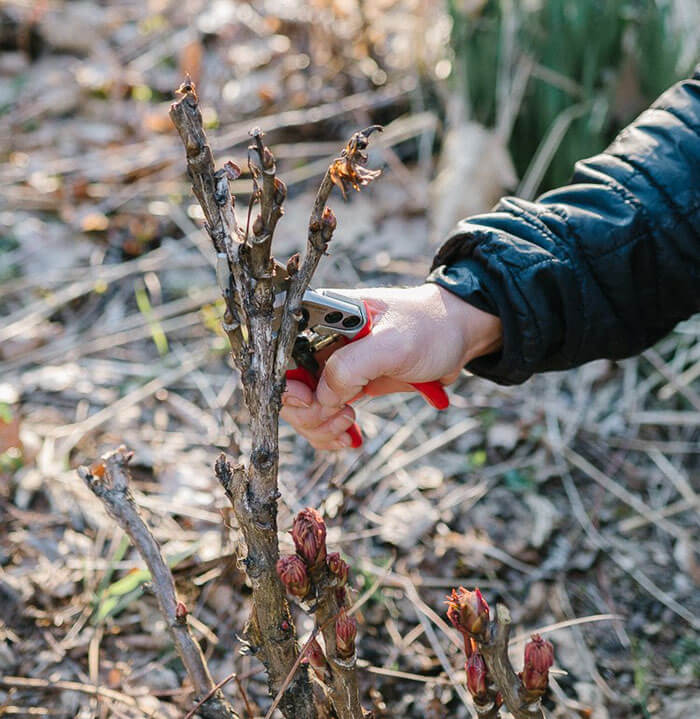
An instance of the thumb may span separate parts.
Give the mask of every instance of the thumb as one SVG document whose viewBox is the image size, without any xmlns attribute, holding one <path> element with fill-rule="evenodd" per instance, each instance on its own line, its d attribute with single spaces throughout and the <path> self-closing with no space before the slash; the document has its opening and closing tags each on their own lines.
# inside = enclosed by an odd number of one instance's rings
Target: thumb
<svg viewBox="0 0 700 719">
<path fill-rule="evenodd" d="M 396 359 L 389 353 L 378 351 L 376 338 L 370 335 L 367 337 L 338 349 L 327 359 L 316 390 L 317 401 L 324 407 L 342 407 L 360 393 L 369 382 L 391 372 Z"/>
</svg>

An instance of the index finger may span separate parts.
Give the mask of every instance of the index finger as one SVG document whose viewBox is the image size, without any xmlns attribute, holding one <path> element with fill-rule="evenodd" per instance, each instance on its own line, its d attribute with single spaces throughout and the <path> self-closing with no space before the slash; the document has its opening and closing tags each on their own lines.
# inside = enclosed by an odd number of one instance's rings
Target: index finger
<svg viewBox="0 0 700 719">
<path fill-rule="evenodd" d="M 316 391 L 316 400 L 324 407 L 339 407 L 345 405 L 362 392 L 371 381 L 388 374 L 395 360 L 392 353 L 376 351 L 378 344 L 373 334 L 337 350 L 328 358 L 322 371 Z"/>
</svg>

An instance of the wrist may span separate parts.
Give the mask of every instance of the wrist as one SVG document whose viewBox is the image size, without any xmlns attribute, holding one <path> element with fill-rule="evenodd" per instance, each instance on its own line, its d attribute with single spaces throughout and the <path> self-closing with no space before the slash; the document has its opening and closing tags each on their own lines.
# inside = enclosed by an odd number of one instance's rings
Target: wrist
<svg viewBox="0 0 700 719">
<path fill-rule="evenodd" d="M 458 296 L 439 285 L 435 285 L 438 289 L 449 320 L 456 325 L 463 343 L 463 365 L 468 363 L 477 358 L 497 351 L 502 347 L 503 337 L 502 324 L 499 317 L 484 311 L 470 304 Z"/>
</svg>

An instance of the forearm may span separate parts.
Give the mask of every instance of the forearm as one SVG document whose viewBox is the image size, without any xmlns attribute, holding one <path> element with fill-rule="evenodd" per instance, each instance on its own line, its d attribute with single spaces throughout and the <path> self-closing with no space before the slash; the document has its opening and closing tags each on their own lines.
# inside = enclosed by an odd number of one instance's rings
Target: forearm
<svg viewBox="0 0 700 719">
<path fill-rule="evenodd" d="M 572 185 L 548 193 L 534 204 L 506 197 L 492 213 L 463 221 L 439 252 L 430 279 L 482 310 L 498 315 L 503 325 L 503 349 L 469 363 L 469 370 L 502 383 L 520 383 L 536 372 L 573 367 L 598 357 L 618 358 L 634 354 L 663 336 L 681 319 L 700 309 L 700 200 L 700 83 L 696 79 L 674 87 L 622 134 L 605 153 L 578 164 Z"/>
</svg>

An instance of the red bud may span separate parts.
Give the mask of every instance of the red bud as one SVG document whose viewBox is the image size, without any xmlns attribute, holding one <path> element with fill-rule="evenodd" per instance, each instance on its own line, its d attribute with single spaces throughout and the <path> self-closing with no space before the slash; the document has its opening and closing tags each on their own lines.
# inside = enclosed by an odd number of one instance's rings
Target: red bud
<svg viewBox="0 0 700 719">
<path fill-rule="evenodd" d="M 188 614 L 188 611 L 185 604 L 181 601 L 177 601 L 176 605 L 175 614 L 176 621 L 179 623 L 183 623 L 185 621 Z"/>
<path fill-rule="evenodd" d="M 308 567 L 313 569 L 322 565 L 326 558 L 326 526 L 320 514 L 315 509 L 306 508 L 297 515 L 294 521 L 291 534 L 297 553 L 306 563 Z"/>
<path fill-rule="evenodd" d="M 343 560 L 338 552 L 334 552 L 327 555 L 327 565 L 330 573 L 334 575 L 337 581 L 338 586 L 344 586 L 347 582 L 349 571 L 349 565 Z"/>
<path fill-rule="evenodd" d="M 461 587 L 457 590 L 452 590 L 451 594 L 447 599 L 448 608 L 447 615 L 452 624 L 463 634 L 477 636 L 481 636 L 488 626 L 490 613 L 488 605 L 477 587 L 473 592 Z"/>
<path fill-rule="evenodd" d="M 487 667 L 483 656 L 477 652 L 473 652 L 470 656 L 466 664 L 467 686 L 473 697 L 478 700 L 482 700 L 486 698 L 488 692 Z"/>
<path fill-rule="evenodd" d="M 287 556 L 279 559 L 276 566 L 277 573 L 288 592 L 292 595 L 303 599 L 310 592 L 310 581 L 305 564 L 298 556 Z"/>
<path fill-rule="evenodd" d="M 548 641 L 543 639 L 538 634 L 534 634 L 526 645 L 524 651 L 524 666 L 521 675 L 522 684 L 526 690 L 537 693 L 542 693 L 548 688 L 548 672 L 554 661 L 554 652 L 552 644 Z"/>
<path fill-rule="evenodd" d="M 322 682 L 327 683 L 330 679 L 330 674 L 326 658 L 322 648 L 314 637 L 308 645 L 305 650 L 302 662 L 307 663 L 312 667 L 317 676 Z"/>
<path fill-rule="evenodd" d="M 354 617 L 348 616 L 345 610 L 342 608 L 336 621 L 336 648 L 338 656 L 343 659 L 349 659 L 353 657 L 355 653 L 355 640 L 357 632 L 357 623 Z"/>
<path fill-rule="evenodd" d="M 306 650 L 305 655 L 310 665 L 315 668 L 323 670 L 326 666 L 326 661 L 324 653 L 318 641 L 314 638 L 309 644 Z"/>
</svg>

